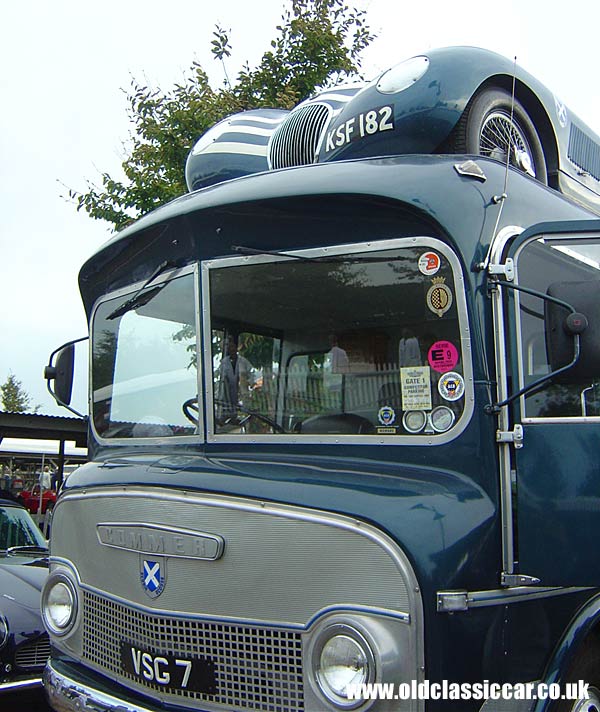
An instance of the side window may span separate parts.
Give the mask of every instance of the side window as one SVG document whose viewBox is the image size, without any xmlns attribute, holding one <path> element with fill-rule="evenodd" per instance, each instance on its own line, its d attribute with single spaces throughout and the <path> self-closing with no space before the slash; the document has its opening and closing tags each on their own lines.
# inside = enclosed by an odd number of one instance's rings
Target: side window
<svg viewBox="0 0 600 712">
<path fill-rule="evenodd" d="M 519 284 L 545 294 L 552 293 L 555 285 L 562 283 L 598 281 L 600 277 L 600 244 L 594 239 L 556 240 L 541 238 L 527 243 L 517 255 L 517 275 Z M 549 382 L 534 392 L 527 394 L 525 401 L 525 416 L 534 418 L 600 416 L 600 383 L 593 382 L 581 384 Z M 520 365 L 522 386 L 531 383 L 551 371 L 544 323 L 545 301 L 538 297 L 521 292 L 515 296 L 518 311 L 520 328 Z"/>
</svg>

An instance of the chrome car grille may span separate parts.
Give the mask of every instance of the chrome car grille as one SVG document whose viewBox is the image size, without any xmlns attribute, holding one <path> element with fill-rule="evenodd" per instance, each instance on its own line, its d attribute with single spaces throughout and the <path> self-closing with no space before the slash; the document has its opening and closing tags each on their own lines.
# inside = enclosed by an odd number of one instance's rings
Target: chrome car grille
<svg viewBox="0 0 600 712">
<path fill-rule="evenodd" d="M 210 708 L 257 710 L 268 712 L 301 712 L 304 708 L 302 665 L 302 640 L 299 631 L 157 615 L 129 607 L 87 591 L 83 594 L 83 657 L 98 670 L 123 682 L 163 693 L 165 699 L 189 706 L 195 701 L 203 701 Z M 176 655 L 183 658 L 202 657 L 213 661 L 216 683 L 216 694 L 205 694 L 182 689 L 165 688 L 159 684 L 128 672 L 122 667 L 120 650 L 123 642 L 132 640 L 157 654 Z"/>
<path fill-rule="evenodd" d="M 50 654 L 50 643 L 47 633 L 34 640 L 23 643 L 16 649 L 15 656 L 15 664 L 21 669 L 40 669 L 44 667 Z"/>
<path fill-rule="evenodd" d="M 330 115 L 330 109 L 326 104 L 315 103 L 302 106 L 295 110 L 282 122 L 273 135 L 269 148 L 269 161 L 271 168 L 275 169 L 310 164 L 314 163 L 320 138 Z"/>
</svg>

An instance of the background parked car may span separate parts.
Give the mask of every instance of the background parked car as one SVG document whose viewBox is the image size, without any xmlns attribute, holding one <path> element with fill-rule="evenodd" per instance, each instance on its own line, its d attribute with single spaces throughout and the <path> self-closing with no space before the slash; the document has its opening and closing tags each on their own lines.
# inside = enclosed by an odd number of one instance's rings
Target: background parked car
<svg viewBox="0 0 600 712">
<path fill-rule="evenodd" d="M 40 605 L 41 589 L 48 574 L 47 543 L 28 511 L 18 503 L 0 498 L 0 609 L 0 694 L 20 689 L 41 686 L 41 674 L 49 654 L 49 640 L 40 616 Z"/>
<path fill-rule="evenodd" d="M 35 484 L 31 490 L 25 490 L 21 491 L 18 497 L 23 506 L 33 514 L 37 514 L 40 506 L 40 484 Z M 56 501 L 57 495 L 53 489 L 49 488 L 44 488 L 42 492 L 42 506 L 41 513 L 45 514 L 48 508 L 52 509 Z"/>
</svg>

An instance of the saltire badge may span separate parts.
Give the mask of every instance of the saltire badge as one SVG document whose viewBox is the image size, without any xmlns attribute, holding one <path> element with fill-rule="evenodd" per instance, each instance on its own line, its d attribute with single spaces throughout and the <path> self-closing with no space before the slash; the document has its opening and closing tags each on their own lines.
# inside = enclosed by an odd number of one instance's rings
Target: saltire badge
<svg viewBox="0 0 600 712">
<path fill-rule="evenodd" d="M 163 592 L 166 582 L 166 559 L 159 557 L 152 559 L 141 558 L 140 579 L 143 588 L 146 594 L 151 598 L 157 598 Z"/>
</svg>

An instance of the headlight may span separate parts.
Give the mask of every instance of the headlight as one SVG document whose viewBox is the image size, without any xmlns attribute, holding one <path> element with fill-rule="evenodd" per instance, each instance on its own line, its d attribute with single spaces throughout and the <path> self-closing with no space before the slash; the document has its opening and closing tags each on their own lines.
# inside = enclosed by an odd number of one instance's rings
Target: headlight
<svg viewBox="0 0 600 712">
<path fill-rule="evenodd" d="M 342 625 L 334 625 L 323 631 L 314 649 L 313 658 L 314 675 L 320 691 L 325 698 L 340 708 L 347 709 L 361 705 L 364 700 L 351 698 L 350 691 L 373 681 L 375 674 L 375 665 L 373 652 L 364 637 L 355 629 Z"/>
<path fill-rule="evenodd" d="M 377 83 L 377 90 L 382 93 L 388 94 L 403 91 L 418 81 L 426 72 L 429 66 L 429 59 L 424 56 L 417 56 L 402 62 L 386 71 L 379 79 Z"/>
<path fill-rule="evenodd" d="M 45 625 L 51 634 L 62 636 L 68 633 L 74 625 L 77 612 L 77 594 L 73 584 L 64 574 L 57 574 L 50 577 L 44 588 L 42 595 L 42 614 Z"/>
<path fill-rule="evenodd" d="M 4 615 L 0 614 L 0 649 L 3 648 L 7 641 L 9 633 L 8 622 Z"/>
</svg>

